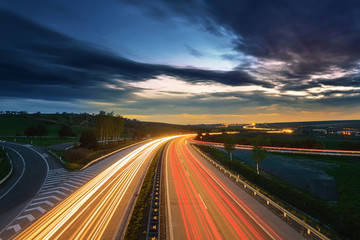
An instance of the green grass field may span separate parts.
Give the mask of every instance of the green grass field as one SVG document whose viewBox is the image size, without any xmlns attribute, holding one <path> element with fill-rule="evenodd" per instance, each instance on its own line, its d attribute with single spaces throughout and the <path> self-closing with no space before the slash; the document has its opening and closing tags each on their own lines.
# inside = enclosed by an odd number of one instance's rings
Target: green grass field
<svg viewBox="0 0 360 240">
<path fill-rule="evenodd" d="M 58 136 L 58 132 L 61 126 L 61 123 L 54 122 L 44 119 L 38 119 L 31 115 L 0 115 L 0 136 L 12 136 L 19 135 L 24 136 L 24 132 L 28 127 L 32 126 L 36 126 L 40 124 L 44 125 L 48 129 L 49 133 L 48 136 Z M 74 133 L 79 137 L 84 128 L 79 126 L 70 126 Z"/>
<path fill-rule="evenodd" d="M 6 156 L 6 151 L 1 148 L 0 149 L 0 160 L 1 158 L 0 165 L 0 180 L 2 180 L 10 171 L 11 167 L 9 159 Z"/>
<path fill-rule="evenodd" d="M 80 139 L 76 138 L 55 138 L 57 137 L 51 138 L 45 138 L 17 137 L 0 137 L 0 140 L 4 140 L 14 142 L 29 144 L 39 146 L 49 146 L 63 143 L 74 142 L 74 143 L 78 141 Z"/>
<path fill-rule="evenodd" d="M 292 154 L 291 156 L 293 157 L 310 159 L 314 161 L 320 161 L 336 163 L 336 167 L 326 169 L 322 169 L 328 173 L 328 174 L 334 177 L 336 181 L 339 199 L 337 203 L 333 206 L 336 212 L 338 213 L 341 220 L 341 227 L 338 232 L 346 236 L 350 236 L 350 239 L 357 239 L 360 235 L 360 165 L 360 157 L 334 156 L 315 155 L 311 156 L 297 155 Z"/>
</svg>

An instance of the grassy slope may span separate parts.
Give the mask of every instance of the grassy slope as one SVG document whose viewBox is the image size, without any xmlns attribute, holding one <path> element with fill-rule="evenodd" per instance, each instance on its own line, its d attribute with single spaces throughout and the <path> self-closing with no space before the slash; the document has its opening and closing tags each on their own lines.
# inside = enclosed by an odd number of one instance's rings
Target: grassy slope
<svg viewBox="0 0 360 240">
<path fill-rule="evenodd" d="M 4 140 L 13 142 L 17 142 L 22 143 L 35 145 L 40 146 L 47 146 L 59 144 L 63 143 L 76 142 L 80 139 L 76 138 L 34 138 L 34 139 L 30 137 L 30 138 L 25 137 L 18 138 L 20 137 L 0 137 L 0 140 Z"/>
<path fill-rule="evenodd" d="M 340 234 L 348 236 L 352 239 L 358 239 L 360 236 L 360 170 L 360 158 L 341 156 L 331 156 L 330 158 L 325 156 L 314 156 L 292 155 L 301 158 L 311 159 L 315 161 L 322 161 L 336 163 L 337 167 L 328 169 L 324 169 L 327 173 L 335 178 L 337 184 L 339 200 L 337 204 L 333 207 L 338 214 L 339 218 L 341 221 L 338 230 Z"/>
<path fill-rule="evenodd" d="M 25 116 L 17 115 L 0 115 L 0 136 L 15 136 L 17 133 L 24 136 L 24 131 L 31 126 L 36 126 L 39 124 L 43 124 L 49 131 L 48 136 L 58 136 L 58 132 L 61 126 L 61 124 L 47 120 L 43 119 L 38 119 L 32 115 L 23 115 Z M 75 134 L 79 136 L 84 128 L 77 126 L 70 126 Z"/>
<path fill-rule="evenodd" d="M 67 160 L 64 156 L 65 150 L 56 150 L 52 149 L 50 150 L 58 156 L 61 157 L 65 164 L 66 164 L 66 168 L 69 170 L 76 170 L 80 169 L 90 162 L 105 155 L 115 151 L 121 148 L 123 148 L 135 143 L 137 142 L 132 140 L 126 140 L 128 141 L 119 144 L 115 144 L 106 148 L 107 147 L 104 147 L 95 151 L 90 151 L 85 162 L 83 163 L 74 163 Z"/>
<path fill-rule="evenodd" d="M 0 150 L 0 158 L 2 158 L 1 162 L 0 163 L 0 180 L 2 180 L 10 171 L 10 167 L 11 169 L 10 163 L 7 157 L 6 158 L 6 153 L 4 149 L 3 151 L 1 147 Z"/>
</svg>

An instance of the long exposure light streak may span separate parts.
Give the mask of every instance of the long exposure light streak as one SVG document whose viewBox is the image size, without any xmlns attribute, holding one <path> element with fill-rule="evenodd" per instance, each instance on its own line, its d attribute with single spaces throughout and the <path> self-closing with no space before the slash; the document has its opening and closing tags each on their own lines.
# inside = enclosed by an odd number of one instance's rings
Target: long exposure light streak
<svg viewBox="0 0 360 240">
<path fill-rule="evenodd" d="M 119 224 L 118 220 L 111 224 L 114 218 L 118 218 L 123 213 L 119 211 L 125 210 L 131 197 L 127 196 L 130 185 L 139 180 L 140 173 L 140 169 L 144 170 L 145 163 L 149 161 L 158 147 L 163 143 L 175 137 L 168 137 L 149 142 L 138 148 L 119 160 L 79 189 L 25 230 L 13 239 L 102 239 L 112 237 L 116 234 L 116 229 Z M 125 205 L 121 208 L 120 209 L 120 205 Z"/>
<path fill-rule="evenodd" d="M 185 143 L 186 138 L 179 138 L 172 141 L 168 148 L 166 153 L 168 166 L 170 187 L 173 187 L 178 203 L 178 209 L 180 213 L 182 229 L 178 225 L 176 229 L 177 233 L 171 234 L 175 239 L 179 239 L 181 234 L 188 239 L 282 239 L 229 189 L 221 181 L 217 176 L 206 168 L 193 154 Z"/>
</svg>

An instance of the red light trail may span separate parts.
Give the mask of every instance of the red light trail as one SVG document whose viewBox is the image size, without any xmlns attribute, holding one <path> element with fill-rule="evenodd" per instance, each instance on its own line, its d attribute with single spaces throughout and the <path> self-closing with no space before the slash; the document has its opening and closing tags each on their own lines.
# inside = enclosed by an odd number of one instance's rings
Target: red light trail
<svg viewBox="0 0 360 240">
<path fill-rule="evenodd" d="M 186 138 L 178 138 L 171 143 L 167 149 L 168 165 L 168 175 L 169 181 L 173 188 L 177 199 L 184 232 L 184 236 L 188 239 L 282 239 L 261 219 L 222 182 L 215 174 L 208 170 L 206 166 L 198 160 L 190 150 L 186 143 Z M 174 231 L 182 231 L 177 226 Z M 176 238 L 181 238 L 176 234 Z"/>
</svg>

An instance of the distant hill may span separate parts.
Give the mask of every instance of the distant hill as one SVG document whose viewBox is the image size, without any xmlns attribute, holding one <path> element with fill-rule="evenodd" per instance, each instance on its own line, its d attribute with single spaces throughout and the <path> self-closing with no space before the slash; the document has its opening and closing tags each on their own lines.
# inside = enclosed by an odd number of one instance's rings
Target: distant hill
<svg viewBox="0 0 360 240">
<path fill-rule="evenodd" d="M 0 136 L 24 136 L 24 131 L 31 126 L 36 126 L 40 124 L 44 125 L 49 131 L 48 136 L 58 136 L 58 132 L 62 124 L 68 125 L 78 137 L 80 136 L 82 131 L 94 128 L 96 124 L 96 114 L 80 113 L 67 113 L 43 114 L 41 113 L 29 114 L 25 112 L 9 112 L 7 113 L 0 114 Z M 163 123 L 149 122 L 141 122 L 137 120 L 124 118 L 124 129 L 122 135 L 124 137 L 138 137 L 136 138 L 153 137 L 189 133 L 195 133 L 197 128 L 193 126 L 189 126 Z"/>
<path fill-rule="evenodd" d="M 264 127 L 277 128 L 287 128 L 308 127 L 316 127 L 320 128 L 320 127 L 349 128 L 353 128 L 360 129 L 360 120 L 341 120 L 337 121 L 317 121 L 295 122 L 290 122 L 264 123 L 257 123 L 256 125 L 257 127 L 261 126 L 259 124 L 263 125 Z M 188 125 L 197 128 L 206 128 L 210 129 L 221 128 L 227 129 L 225 128 L 242 128 L 242 124 L 227 124 L 229 125 L 221 124 L 200 124 L 196 125 Z"/>
<path fill-rule="evenodd" d="M 23 114 L 19 115 L 11 114 L 0 114 L 0 136 L 24 136 L 24 132 L 28 127 L 32 126 L 36 126 L 40 124 L 44 125 L 49 131 L 48 136 L 58 136 L 58 132 L 62 124 L 66 124 L 70 126 L 70 127 L 77 136 L 80 136 L 82 131 L 90 127 L 85 125 L 84 126 L 72 124 L 66 121 L 59 121 L 49 118 L 48 119 L 48 114 L 44 115 L 32 114 Z"/>
<path fill-rule="evenodd" d="M 341 120 L 337 121 L 318 121 L 298 122 L 293 122 L 273 123 L 272 123 L 267 124 L 272 127 L 284 128 L 285 127 L 321 127 L 328 128 L 326 127 L 343 128 L 355 128 L 359 129 L 360 127 L 360 120 Z"/>
</svg>

